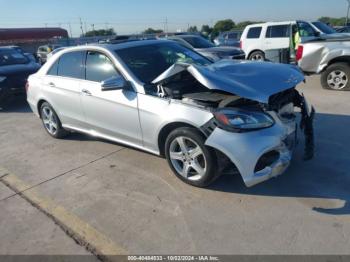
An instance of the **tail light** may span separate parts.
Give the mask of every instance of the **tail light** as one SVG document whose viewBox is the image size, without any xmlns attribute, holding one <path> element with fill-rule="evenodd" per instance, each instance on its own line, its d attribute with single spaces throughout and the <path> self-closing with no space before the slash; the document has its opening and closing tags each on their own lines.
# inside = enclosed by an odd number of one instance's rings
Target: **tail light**
<svg viewBox="0 0 350 262">
<path fill-rule="evenodd" d="M 296 61 L 298 61 L 302 59 L 303 55 L 303 46 L 301 45 L 299 45 L 296 53 Z"/>
<path fill-rule="evenodd" d="M 240 42 L 240 49 L 242 49 L 243 48 L 243 44 L 241 40 Z"/>
<path fill-rule="evenodd" d="M 27 81 L 25 85 L 25 89 L 27 93 L 28 92 L 29 86 L 29 82 Z"/>
</svg>

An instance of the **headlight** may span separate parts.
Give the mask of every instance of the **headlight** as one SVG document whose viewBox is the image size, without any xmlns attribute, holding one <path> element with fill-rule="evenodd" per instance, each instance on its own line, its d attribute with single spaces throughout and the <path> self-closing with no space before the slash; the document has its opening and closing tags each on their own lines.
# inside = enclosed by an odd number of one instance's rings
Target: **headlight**
<svg viewBox="0 0 350 262">
<path fill-rule="evenodd" d="M 0 76 L 0 82 L 4 82 L 2 81 L 6 80 L 6 77 L 4 76 Z"/>
<path fill-rule="evenodd" d="M 262 112 L 252 111 L 246 111 L 238 109 L 220 109 L 214 112 L 215 119 L 219 122 L 219 126 L 224 129 L 229 131 L 238 132 L 245 131 L 249 131 L 266 128 L 270 127 L 274 125 L 274 121 L 272 117 Z"/>
</svg>

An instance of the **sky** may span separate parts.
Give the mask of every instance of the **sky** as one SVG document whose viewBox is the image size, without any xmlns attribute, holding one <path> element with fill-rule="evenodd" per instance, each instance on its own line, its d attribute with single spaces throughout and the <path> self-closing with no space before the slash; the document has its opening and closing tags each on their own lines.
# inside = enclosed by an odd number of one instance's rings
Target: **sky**
<svg viewBox="0 0 350 262">
<path fill-rule="evenodd" d="M 84 0 L 0 0 L 0 28 L 19 27 L 62 27 L 72 32 L 73 36 L 81 35 L 80 18 L 83 25 L 83 30 L 97 29 L 112 28 L 119 34 L 138 33 L 149 27 L 171 31 L 186 30 L 190 24 L 200 26 L 204 24 L 213 25 L 217 20 L 229 18 L 236 22 L 247 20 L 260 21 L 277 21 L 301 19 L 308 20 L 315 20 L 322 16 L 338 17 L 346 16 L 347 6 L 347 0 Z"/>
</svg>

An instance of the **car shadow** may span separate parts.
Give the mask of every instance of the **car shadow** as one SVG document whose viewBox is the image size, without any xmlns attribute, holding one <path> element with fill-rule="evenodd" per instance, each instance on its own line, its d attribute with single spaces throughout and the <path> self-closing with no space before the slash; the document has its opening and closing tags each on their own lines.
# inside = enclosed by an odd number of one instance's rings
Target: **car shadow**
<svg viewBox="0 0 350 262">
<path fill-rule="evenodd" d="M 209 189 L 210 190 L 250 195 L 277 197 L 291 197 L 296 198 L 301 202 L 316 212 L 333 215 L 350 215 L 350 138 L 350 116 L 343 115 L 317 114 L 315 120 L 315 156 L 312 161 L 302 161 L 303 149 L 303 136 L 299 135 L 299 143 L 295 153 L 293 162 L 287 172 L 283 175 L 250 188 L 245 187 L 242 178 L 238 175 L 225 174 L 214 183 Z"/>
</svg>

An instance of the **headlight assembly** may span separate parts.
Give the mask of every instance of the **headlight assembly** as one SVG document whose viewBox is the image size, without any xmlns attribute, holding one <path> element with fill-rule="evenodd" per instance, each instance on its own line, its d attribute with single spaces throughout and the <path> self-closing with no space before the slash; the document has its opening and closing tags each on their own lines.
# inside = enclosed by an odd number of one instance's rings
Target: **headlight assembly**
<svg viewBox="0 0 350 262">
<path fill-rule="evenodd" d="M 267 114 L 262 112 L 252 111 L 247 111 L 239 109 L 228 109 L 218 109 L 214 114 L 215 118 L 218 122 L 221 128 L 229 131 L 238 132 L 250 131 L 260 129 L 267 128 L 273 126 L 275 122 L 272 117 Z"/>
<path fill-rule="evenodd" d="M 0 82 L 2 82 L 6 80 L 6 77 L 4 76 L 0 76 Z"/>
</svg>

